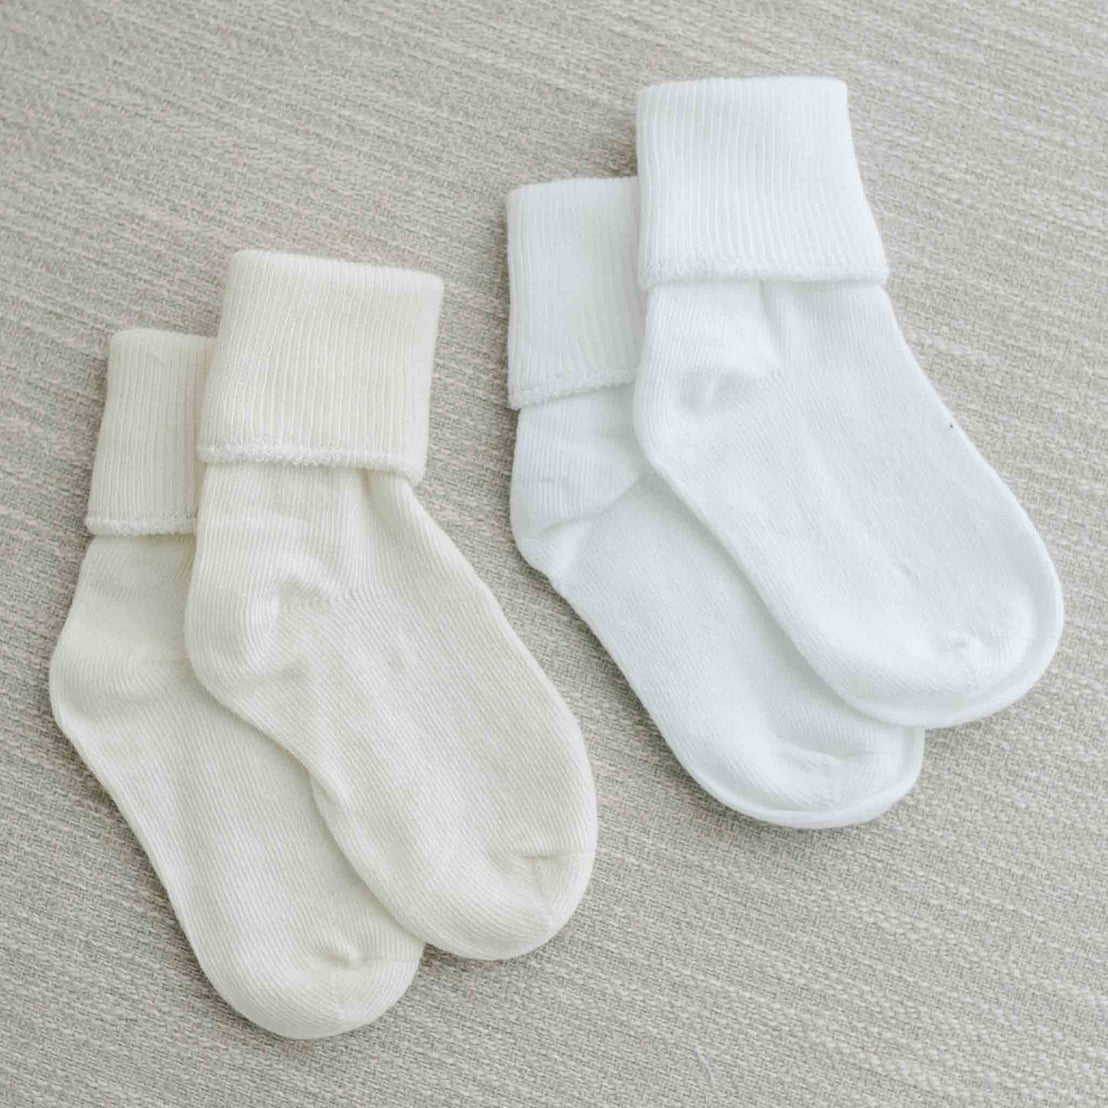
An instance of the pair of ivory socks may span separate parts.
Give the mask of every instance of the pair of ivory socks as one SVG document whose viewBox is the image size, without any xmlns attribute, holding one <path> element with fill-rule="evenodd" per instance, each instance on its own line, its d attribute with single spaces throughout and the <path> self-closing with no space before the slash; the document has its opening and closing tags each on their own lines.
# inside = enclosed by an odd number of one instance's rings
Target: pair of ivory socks
<svg viewBox="0 0 1108 1108">
<path fill-rule="evenodd" d="M 795 827 L 835 827 L 874 818 L 910 790 L 921 767 L 925 727 L 947 726 L 993 713 L 1024 693 L 1049 664 L 1062 629 L 1062 594 L 1047 553 L 1023 510 L 945 410 L 903 341 L 883 285 L 887 264 L 856 166 L 842 82 L 786 78 L 684 82 L 647 89 L 637 104 L 639 180 L 581 180 L 526 187 L 511 194 L 508 211 L 510 285 L 509 394 L 520 413 L 512 487 L 512 526 L 519 548 L 589 624 L 624 672 L 684 767 L 712 796 L 756 818 Z"/>
<path fill-rule="evenodd" d="M 279 1034 L 309 1039 L 368 1024 L 402 996 L 415 974 L 425 941 L 462 956 L 490 959 L 520 955 L 548 940 L 572 914 L 589 879 L 597 834 L 591 772 L 576 722 L 471 568 L 414 497 L 426 456 L 430 380 L 442 286 L 432 275 L 285 255 L 245 252 L 231 262 L 218 340 L 136 330 L 115 336 L 87 519 L 93 537 L 50 671 L 51 699 L 57 722 L 118 805 L 150 857 L 202 967 L 218 992 L 247 1018 Z"/>
</svg>

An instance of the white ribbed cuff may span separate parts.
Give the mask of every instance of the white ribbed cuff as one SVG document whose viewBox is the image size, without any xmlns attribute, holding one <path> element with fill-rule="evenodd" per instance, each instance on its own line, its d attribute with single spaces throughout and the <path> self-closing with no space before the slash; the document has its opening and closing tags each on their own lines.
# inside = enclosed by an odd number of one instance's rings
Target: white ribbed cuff
<svg viewBox="0 0 1108 1108">
<path fill-rule="evenodd" d="M 199 452 L 206 463 L 261 461 L 380 469 L 405 474 L 414 484 L 422 478 L 426 457 L 431 375 L 443 286 L 440 278 L 427 273 L 279 253 L 244 251 L 233 256 L 228 274 L 220 328 L 201 422 Z"/>
<path fill-rule="evenodd" d="M 107 390 L 94 463 L 86 524 L 91 533 L 102 535 L 185 533 L 194 530 L 202 469 L 196 457 L 196 436 L 199 406 L 214 340 L 153 330 L 129 330 L 112 336 L 108 361 Z"/>
<path fill-rule="evenodd" d="M 806 280 L 860 279 L 885 280 L 887 266 L 879 233 L 865 197 L 852 143 L 845 84 L 834 79 L 797 78 L 716 79 L 662 84 L 639 93 L 637 115 L 637 153 L 642 192 L 642 229 L 639 260 L 639 278 L 647 289 L 665 281 L 734 277 Z"/>
<path fill-rule="evenodd" d="M 517 408 L 572 393 L 627 383 L 634 379 L 643 338 L 643 305 L 635 271 L 638 239 L 638 180 L 633 178 L 567 180 L 518 188 L 508 198 L 508 251 L 511 301 L 508 344 L 510 406 Z"/>
</svg>

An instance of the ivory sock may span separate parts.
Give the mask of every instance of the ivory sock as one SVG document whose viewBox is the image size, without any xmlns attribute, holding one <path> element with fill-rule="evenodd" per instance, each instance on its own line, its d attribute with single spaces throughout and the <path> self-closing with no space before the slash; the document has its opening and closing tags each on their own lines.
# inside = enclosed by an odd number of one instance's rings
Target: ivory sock
<svg viewBox="0 0 1108 1108">
<path fill-rule="evenodd" d="M 634 427 L 647 458 L 720 541 L 815 671 L 848 702 L 878 718 L 905 725 L 944 726 L 990 714 L 1022 695 L 1050 663 L 1063 625 L 1061 589 L 1042 542 L 1013 496 L 956 424 L 907 349 L 884 289 L 886 261 L 854 159 L 844 85 L 831 79 L 783 78 L 675 83 L 644 90 L 638 104 L 638 150 L 642 197 L 640 280 L 649 293 L 642 368 L 636 385 Z"/>
<path fill-rule="evenodd" d="M 198 518 L 198 549 L 188 606 L 187 646 L 196 671 L 212 694 L 292 752 L 312 774 L 320 811 L 355 869 L 406 929 L 443 949 L 475 958 L 503 958 L 526 952 L 550 938 L 572 914 L 589 878 L 595 845 L 595 796 L 579 728 L 555 690 L 509 626 L 492 595 L 412 492 L 425 463 L 431 370 L 442 285 L 429 274 L 287 255 L 247 252 L 233 258 L 200 435 L 200 455 L 208 464 Z"/>
<path fill-rule="evenodd" d="M 49 690 L 57 723 L 118 806 L 150 858 L 202 968 L 217 992 L 246 1018 L 280 1035 L 306 1039 L 331 1035 L 372 1022 L 403 995 L 417 970 L 422 946 L 392 920 L 346 862 L 316 809 L 308 776 L 291 756 L 219 705 L 202 689 L 190 670 L 184 647 L 185 602 L 193 556 L 198 468 L 195 461 L 196 411 L 212 341 L 151 331 L 129 331 L 115 336 L 111 346 L 107 397 L 93 474 L 87 526 L 93 532 L 70 612 L 52 659 Z"/>
<path fill-rule="evenodd" d="M 512 485 L 512 523 L 518 547 L 587 622 L 622 670 L 685 769 L 720 802 L 756 818 L 792 827 L 836 827 L 875 818 L 910 790 L 919 774 L 924 746 L 923 732 L 878 723 L 846 705 L 811 671 L 718 543 L 645 462 L 632 430 L 632 390 L 643 331 L 641 300 L 634 273 L 638 241 L 638 188 L 635 179 L 567 181 L 518 189 L 508 200 L 508 247 L 511 288 L 509 383 L 511 404 L 520 409 Z"/>
</svg>

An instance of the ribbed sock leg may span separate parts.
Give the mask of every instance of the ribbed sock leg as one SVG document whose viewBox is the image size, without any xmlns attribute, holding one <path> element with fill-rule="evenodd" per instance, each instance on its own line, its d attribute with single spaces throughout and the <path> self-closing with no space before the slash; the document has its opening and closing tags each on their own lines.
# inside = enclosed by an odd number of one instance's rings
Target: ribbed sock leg
<svg viewBox="0 0 1108 1108">
<path fill-rule="evenodd" d="M 399 921 L 426 941 L 465 957 L 496 958 L 520 954 L 551 938 L 573 912 L 589 878 L 595 846 L 595 797 L 583 744 L 573 717 L 509 626 L 488 589 L 414 497 L 426 450 L 427 401 L 441 284 L 427 275 L 282 255 L 246 254 L 233 261 L 200 446 L 208 465 L 198 523 L 198 553 L 189 600 L 188 647 L 197 674 L 215 696 L 293 753 L 312 774 L 321 813 L 352 865 Z"/>
<path fill-rule="evenodd" d="M 329 834 L 314 802 L 309 776 L 291 756 L 212 700 L 193 676 L 183 647 L 185 605 L 195 546 L 195 411 L 211 344 L 208 340 L 154 332 L 126 332 L 112 342 L 108 394 L 90 497 L 89 525 L 95 534 L 83 564 L 72 608 L 52 659 L 49 690 L 57 723 L 118 805 L 157 871 L 198 961 L 216 990 L 246 1018 L 280 1035 L 306 1039 L 331 1035 L 372 1022 L 403 995 L 417 970 L 422 944 L 398 927 L 352 870 Z"/>
<path fill-rule="evenodd" d="M 637 184 L 633 179 L 568 181 L 519 189 L 509 200 L 509 254 L 512 294 L 508 384 L 513 403 L 521 406 L 512 483 L 512 527 L 520 550 L 587 622 L 616 661 L 686 770 L 720 802 L 759 819 L 794 827 L 834 827 L 873 819 L 911 789 L 921 768 L 924 734 L 879 723 L 849 707 L 831 692 L 804 662 L 722 548 L 646 463 L 632 432 L 632 385 L 642 333 L 641 305 L 634 272 L 637 243 Z"/>
<path fill-rule="evenodd" d="M 638 132 L 643 214 L 639 276 L 649 295 L 643 358 L 635 398 L 635 429 L 648 460 L 723 544 L 808 662 L 843 698 L 873 716 L 906 725 L 943 726 L 994 712 L 1024 693 L 1048 665 L 1061 632 L 1062 602 L 1057 577 L 1039 537 L 1012 495 L 963 434 L 920 371 L 902 337 L 884 289 L 885 260 L 854 160 L 843 85 L 836 81 L 793 79 L 693 82 L 649 88 L 640 98 Z"/>
</svg>

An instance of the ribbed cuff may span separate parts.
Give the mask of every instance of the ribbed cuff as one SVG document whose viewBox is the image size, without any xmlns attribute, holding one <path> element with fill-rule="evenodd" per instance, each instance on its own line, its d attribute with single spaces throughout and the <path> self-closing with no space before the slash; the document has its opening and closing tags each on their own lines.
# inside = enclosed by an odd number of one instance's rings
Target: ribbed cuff
<svg viewBox="0 0 1108 1108">
<path fill-rule="evenodd" d="M 278 253 L 246 251 L 234 255 L 229 268 L 220 329 L 200 427 L 199 456 L 208 463 L 260 461 L 379 469 L 402 473 L 415 483 L 422 478 L 426 456 L 431 374 L 443 287 L 440 278 L 427 273 Z"/>
<path fill-rule="evenodd" d="M 638 273 L 645 288 L 667 281 L 736 277 L 798 280 L 885 279 L 887 266 L 880 237 L 864 193 L 852 143 L 845 84 L 831 78 L 713 79 L 657 85 L 638 94 L 637 151 L 642 193 L 642 228 Z"/>
<path fill-rule="evenodd" d="M 202 469 L 196 457 L 196 434 L 200 401 L 214 340 L 205 338 L 152 330 L 130 330 L 115 334 L 110 343 L 106 397 L 93 469 L 86 525 L 96 535 L 186 533 L 194 530 Z"/>
<path fill-rule="evenodd" d="M 627 383 L 634 379 L 643 337 L 643 305 L 635 271 L 638 237 L 638 180 L 633 178 L 569 180 L 518 188 L 508 198 L 508 250 L 511 302 L 508 344 L 510 406 L 517 408 L 571 393 Z"/>
</svg>

